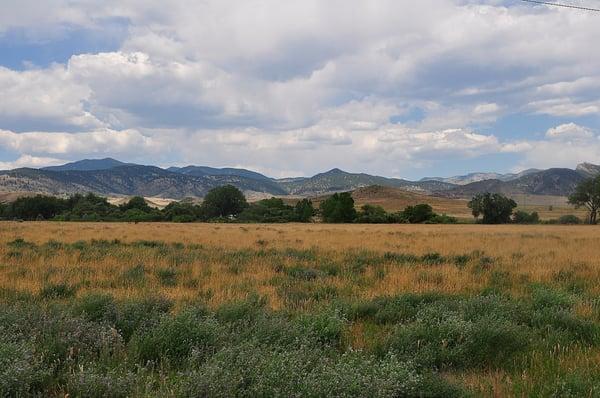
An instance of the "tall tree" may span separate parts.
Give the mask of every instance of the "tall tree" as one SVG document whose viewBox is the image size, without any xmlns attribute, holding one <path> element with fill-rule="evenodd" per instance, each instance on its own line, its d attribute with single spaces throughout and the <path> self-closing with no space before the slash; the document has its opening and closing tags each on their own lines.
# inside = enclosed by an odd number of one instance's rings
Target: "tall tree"
<svg viewBox="0 0 600 398">
<path fill-rule="evenodd" d="M 471 208 L 473 215 L 476 219 L 481 215 L 483 215 L 483 220 L 481 221 L 485 224 L 501 224 L 510 222 L 513 211 L 517 206 L 515 201 L 501 194 L 492 194 L 488 192 L 484 194 L 478 194 L 468 203 L 468 207 Z"/>
<path fill-rule="evenodd" d="M 249 206 L 244 195 L 239 189 L 231 185 L 227 185 L 211 189 L 205 197 L 201 207 L 204 215 L 208 218 L 223 217 L 236 216 Z"/>
<path fill-rule="evenodd" d="M 576 188 L 574 193 L 569 196 L 569 203 L 574 205 L 579 208 L 582 207 L 586 207 L 589 212 L 589 216 L 588 220 L 590 224 L 597 224 L 597 214 L 600 208 L 600 175 L 593 178 L 587 179 L 581 182 Z"/>
<path fill-rule="evenodd" d="M 349 192 L 344 193 L 336 193 L 321 203 L 320 208 L 323 221 L 330 223 L 349 223 L 355 221 L 357 214 L 354 204 L 354 200 Z"/>
</svg>

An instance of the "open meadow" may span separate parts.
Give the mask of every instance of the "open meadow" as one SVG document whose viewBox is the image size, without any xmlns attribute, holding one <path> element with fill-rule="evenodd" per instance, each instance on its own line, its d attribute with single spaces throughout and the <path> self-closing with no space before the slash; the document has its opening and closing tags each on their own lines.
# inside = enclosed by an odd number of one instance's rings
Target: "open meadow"
<svg viewBox="0 0 600 398">
<path fill-rule="evenodd" d="M 423 225 L 229 224 L 2 222 L 0 226 L 0 396 L 67 396 L 296 397 L 306 396 L 447 397 L 457 396 L 600 397 L 600 228 L 591 226 L 518 225 Z"/>
</svg>

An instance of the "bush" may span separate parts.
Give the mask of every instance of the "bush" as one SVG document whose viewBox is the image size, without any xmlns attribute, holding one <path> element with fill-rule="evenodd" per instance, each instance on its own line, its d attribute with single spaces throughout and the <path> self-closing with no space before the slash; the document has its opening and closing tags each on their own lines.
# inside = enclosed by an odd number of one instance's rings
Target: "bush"
<svg viewBox="0 0 600 398">
<path fill-rule="evenodd" d="M 74 307 L 74 313 L 90 321 L 97 322 L 105 321 L 113 325 L 117 318 L 117 312 L 115 303 L 113 298 L 110 294 L 98 293 L 91 293 L 93 294 L 88 294 L 80 298 L 76 303 Z"/>
<path fill-rule="evenodd" d="M 156 271 L 156 275 L 161 285 L 167 287 L 172 287 L 177 285 L 177 270 L 170 268 L 161 268 Z"/>
<path fill-rule="evenodd" d="M 69 298 L 75 296 L 77 288 L 69 285 L 65 283 L 50 283 L 45 285 L 44 285 L 40 292 L 40 297 L 44 299 L 60 299 Z"/>
<path fill-rule="evenodd" d="M 255 317 L 262 313 L 266 304 L 266 299 L 262 298 L 257 295 L 251 295 L 244 300 L 241 300 L 224 304 L 217 309 L 216 316 L 219 320 L 226 322 L 233 322 L 250 319 Z"/>
<path fill-rule="evenodd" d="M 113 369 L 103 370 L 91 364 L 87 366 L 83 366 L 77 371 L 70 375 L 67 384 L 66 393 L 70 396 L 74 397 L 97 398 L 124 398 L 130 396 L 136 381 L 134 374 L 125 369 Z"/>
<path fill-rule="evenodd" d="M 181 395 L 185 397 L 300 397 L 304 396 L 317 397 L 333 396 L 338 397 L 379 397 L 460 396 L 461 392 L 434 376 L 423 377 L 411 365 L 390 356 L 379 360 L 359 353 L 348 353 L 332 358 L 329 352 L 308 348 L 279 350 L 249 343 L 239 345 L 223 349 L 197 370 L 189 374 L 182 386 Z"/>
<path fill-rule="evenodd" d="M 450 216 L 449 216 L 445 214 L 439 215 L 435 214 L 429 221 L 429 223 L 438 224 L 454 224 L 458 223 L 458 222 L 457 218 Z"/>
<path fill-rule="evenodd" d="M 30 344 L 23 342 L 20 343 L 8 341 L 8 335 L 0 328 L 0 366 L 0 396 L 5 397 L 34 396 L 38 395 L 45 390 L 45 386 L 49 383 L 52 375 L 52 368 L 43 362 L 41 355 L 36 354 Z"/>
<path fill-rule="evenodd" d="M 540 222 L 539 216 L 537 212 L 528 213 L 524 211 L 519 210 L 514 213 L 513 217 L 513 221 L 518 224 L 536 224 Z"/>
<path fill-rule="evenodd" d="M 173 305 L 170 301 L 165 298 L 159 297 L 149 297 L 141 299 L 129 300 L 119 304 L 117 308 L 118 313 L 115 325 L 117 329 L 123 337 L 127 342 L 135 332 L 139 330 L 144 330 L 157 324 L 162 317 L 170 311 Z"/>
<path fill-rule="evenodd" d="M 441 313 L 435 310 L 425 311 L 419 314 L 415 322 L 398 326 L 390 338 L 388 347 L 402 357 L 427 367 L 435 367 L 441 369 L 453 369 L 473 368 L 484 366 L 501 366 L 517 354 L 528 347 L 530 336 L 527 328 L 504 319 L 499 319 L 489 316 L 473 320 L 466 319 L 455 313 Z"/>
<path fill-rule="evenodd" d="M 178 364 L 184 361 L 193 351 L 204 352 L 214 347 L 220 334 L 217 322 L 213 319 L 199 316 L 192 311 L 186 311 L 172 317 L 165 316 L 158 324 L 146 331 L 140 331 L 132 337 L 130 344 L 132 354 L 135 359 L 142 364 L 149 362 L 157 362 L 166 361 L 172 364 Z"/>
<path fill-rule="evenodd" d="M 559 224 L 569 225 L 570 224 L 583 224 L 582 220 L 578 217 L 574 215 L 564 215 L 559 218 L 558 221 Z"/>
<path fill-rule="evenodd" d="M 339 312 L 325 312 L 318 314 L 306 314 L 300 317 L 297 322 L 300 324 L 303 330 L 303 334 L 326 346 L 340 347 L 343 331 L 346 321 Z"/>
</svg>

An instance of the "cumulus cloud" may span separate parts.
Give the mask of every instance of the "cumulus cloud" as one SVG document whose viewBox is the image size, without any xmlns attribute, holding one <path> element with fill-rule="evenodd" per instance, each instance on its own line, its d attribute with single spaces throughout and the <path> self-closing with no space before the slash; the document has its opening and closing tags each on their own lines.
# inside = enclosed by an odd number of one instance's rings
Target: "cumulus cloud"
<svg viewBox="0 0 600 398">
<path fill-rule="evenodd" d="M 546 137 L 553 139 L 565 140 L 572 139 L 588 139 L 594 137 L 595 135 L 592 130 L 586 127 L 581 126 L 574 123 L 569 123 L 567 124 L 560 125 L 550 129 L 546 133 Z"/>
<path fill-rule="evenodd" d="M 105 129 L 90 132 L 74 133 L 31 132 L 17 133 L 0 129 L 0 146 L 20 154 L 29 155 L 33 154 L 38 155 L 45 154 L 74 156 L 96 154 L 132 154 L 138 151 L 153 153 L 168 149 L 151 137 L 146 136 L 135 130 L 126 130 L 118 131 Z"/>
<path fill-rule="evenodd" d="M 9 170 L 17 168 L 21 168 L 25 167 L 36 168 L 54 165 L 59 165 L 65 163 L 65 161 L 60 159 L 47 157 L 38 157 L 27 155 L 22 155 L 17 159 L 13 161 L 4 162 L 0 162 L 0 170 Z"/>
<path fill-rule="evenodd" d="M 167 7 L 161 0 L 50 1 L 6 0 L 0 18 L 0 36 L 15 29 L 33 41 L 55 40 L 71 29 L 103 29 L 112 18 L 123 20 L 128 32 L 115 51 L 73 54 L 67 62 L 18 71 L 0 67 L 0 148 L 31 163 L 99 154 L 162 161 L 219 165 L 247 165 L 272 170 L 309 173 L 330 166 L 341 166 L 400 176 L 413 167 L 499 153 L 510 154 L 535 167 L 560 161 L 587 160 L 594 161 L 599 143 L 595 132 L 600 126 L 589 118 L 600 113 L 600 52 L 590 51 L 600 38 L 600 27 L 594 14 L 496 1 L 424 0 L 416 2 L 349 0 L 286 2 L 278 0 L 172 0 Z M 547 131 L 543 139 L 524 123 L 519 137 L 488 132 L 500 119 L 512 116 L 557 118 L 556 127 Z M 561 148 L 561 142 L 568 142 L 551 163 L 540 156 Z"/>
</svg>

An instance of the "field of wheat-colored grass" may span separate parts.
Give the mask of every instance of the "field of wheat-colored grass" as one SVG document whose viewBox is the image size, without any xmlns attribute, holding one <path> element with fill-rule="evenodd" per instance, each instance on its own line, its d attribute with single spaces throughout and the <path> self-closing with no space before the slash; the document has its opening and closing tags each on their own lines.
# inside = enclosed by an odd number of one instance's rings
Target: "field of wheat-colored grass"
<svg viewBox="0 0 600 398">
<path fill-rule="evenodd" d="M 274 306 L 279 306 L 280 297 L 276 294 L 272 281 L 278 274 L 277 266 L 294 265 L 297 260 L 294 256 L 278 255 L 288 250 L 311 254 L 302 266 L 316 268 L 323 260 L 344 268 L 356 261 L 377 261 L 377 269 L 370 267 L 360 276 L 367 282 L 357 285 L 352 274 L 340 274 L 327 279 L 324 283 L 356 296 L 371 297 L 408 292 L 437 291 L 451 293 L 476 293 L 488 285 L 491 275 L 498 279 L 500 274 L 512 293 L 518 294 L 533 282 L 556 284 L 557 274 L 566 273 L 588 285 L 591 292 L 600 293 L 600 228 L 584 226 L 390 225 L 350 225 L 294 224 L 273 225 L 132 223 L 81 223 L 33 222 L 31 223 L 0 223 L 0 256 L 5 257 L 4 266 L 0 268 L 0 286 L 18 288 L 34 292 L 49 280 L 80 284 L 82 292 L 89 290 L 107 290 L 119 296 L 142 294 L 147 290 L 162 289 L 172 298 L 191 299 L 201 292 L 212 291 L 214 304 L 243 295 L 253 289 L 268 297 Z M 21 252 L 19 256 L 11 257 L 12 248 L 5 243 L 20 239 L 40 245 L 53 241 L 68 243 L 116 240 L 134 245 L 83 245 L 79 251 L 71 247 Z M 385 260 L 385 253 L 420 256 L 437 253 L 444 259 L 435 268 L 420 262 L 409 268 L 397 266 L 393 260 Z M 118 280 L 128 269 L 142 264 L 151 277 L 143 284 L 119 284 Z M 175 285 L 163 287 L 154 276 L 158 270 L 175 268 L 180 275 Z M 456 267 L 452 259 L 458 256 L 468 257 L 464 267 Z M 165 247 L 151 247 L 152 242 L 165 243 Z M 482 272 L 472 271 L 487 261 Z"/>
<path fill-rule="evenodd" d="M 600 370 L 600 348 L 589 335 L 600 323 L 600 228 L 594 226 L 434 225 L 220 224 L 7 222 L 0 224 L 0 292 L 3 300 L 15 300 L 72 302 L 96 294 L 107 294 L 121 303 L 157 294 L 174 302 L 174 312 L 201 303 L 214 312 L 233 303 L 260 297 L 268 310 L 290 314 L 312 314 L 343 307 L 354 318 L 346 319 L 339 344 L 348 349 L 375 353 L 393 343 L 402 324 L 395 325 L 390 319 L 406 316 L 389 311 L 385 300 L 422 300 L 423 316 L 436 311 L 437 299 L 451 311 L 466 311 L 488 296 L 499 302 L 488 309 L 512 320 L 512 311 L 522 311 L 528 321 L 519 321 L 504 333 L 509 337 L 525 328 L 543 336 L 552 331 L 539 348 L 532 339 L 526 354 L 518 355 L 502 366 L 481 366 L 474 368 L 452 362 L 442 371 L 444 378 L 482 396 L 546 396 L 548 380 L 561 379 L 570 384 L 572 371 L 584 378 L 595 377 Z M 553 387 L 552 391 L 580 391 L 587 396 L 595 396 L 594 383 L 574 380 L 576 387 Z M 442 327 L 456 327 L 454 318 L 450 317 Z M 413 330 L 419 322 L 406 324 L 407 330 Z M 429 294 L 438 295 L 428 308 Z"/>
</svg>

